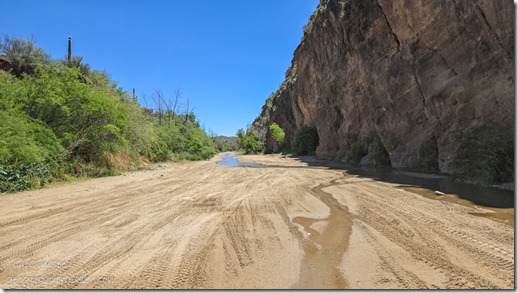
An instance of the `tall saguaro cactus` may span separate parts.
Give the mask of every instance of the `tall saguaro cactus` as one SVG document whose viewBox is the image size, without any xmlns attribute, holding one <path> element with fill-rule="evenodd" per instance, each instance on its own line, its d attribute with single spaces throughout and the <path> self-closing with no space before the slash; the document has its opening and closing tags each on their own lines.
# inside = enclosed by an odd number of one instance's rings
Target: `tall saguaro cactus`
<svg viewBox="0 0 518 293">
<path fill-rule="evenodd" d="M 72 50 L 71 45 L 72 47 L 72 39 L 69 35 L 68 40 L 68 53 L 67 58 L 68 64 L 71 64 Z"/>
</svg>

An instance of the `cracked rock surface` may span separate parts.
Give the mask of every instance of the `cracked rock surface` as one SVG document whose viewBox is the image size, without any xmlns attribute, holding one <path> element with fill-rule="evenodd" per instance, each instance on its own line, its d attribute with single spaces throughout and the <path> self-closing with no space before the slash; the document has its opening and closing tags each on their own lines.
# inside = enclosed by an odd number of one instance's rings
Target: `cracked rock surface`
<svg viewBox="0 0 518 293">
<path fill-rule="evenodd" d="M 506 126 L 514 125 L 514 7 L 512 1 L 495 0 L 459 1 L 347 0 L 323 0 L 312 17 L 301 43 L 294 53 L 292 64 L 296 71 L 281 87 L 270 108 L 265 106 L 253 126 L 267 132 L 267 125 L 275 121 L 284 129 L 289 139 L 301 125 L 316 125 L 321 142 L 317 152 L 318 158 L 342 161 L 346 159 L 353 143 L 357 140 L 360 134 L 375 129 L 388 153 L 394 168 L 414 167 L 420 163 L 420 152 L 431 140 L 438 151 L 437 161 L 440 172 L 455 174 L 452 163 L 457 145 L 455 139 L 456 134 L 464 129 L 488 123 L 496 123 Z M 272 149 L 275 143 L 270 134 L 266 133 L 267 146 Z"/>
</svg>

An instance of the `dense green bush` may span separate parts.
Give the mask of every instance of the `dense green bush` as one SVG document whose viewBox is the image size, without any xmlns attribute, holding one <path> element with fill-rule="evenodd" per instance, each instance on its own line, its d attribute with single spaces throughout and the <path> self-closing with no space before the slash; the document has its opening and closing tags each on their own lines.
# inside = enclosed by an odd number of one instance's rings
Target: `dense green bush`
<svg viewBox="0 0 518 293">
<path fill-rule="evenodd" d="M 277 144 L 276 149 L 273 151 L 277 151 L 281 150 L 281 151 L 285 150 L 286 147 L 284 143 L 285 141 L 285 133 L 283 129 L 277 124 L 276 123 L 272 123 L 270 126 L 270 130 L 274 139 Z"/>
<path fill-rule="evenodd" d="M 390 168 L 391 166 L 390 157 L 376 131 L 377 130 L 372 129 L 360 135 L 359 139 L 351 144 L 351 150 L 348 159 L 348 163 L 356 167 L 366 155 L 369 159 L 373 164 L 375 168 Z"/>
<path fill-rule="evenodd" d="M 278 144 L 279 146 L 283 144 L 284 142 L 285 137 L 285 133 L 283 129 L 276 123 L 272 123 L 270 126 L 270 130 L 274 139 Z"/>
<path fill-rule="evenodd" d="M 0 43 L 2 52 L 14 46 L 15 51 L 23 65 L 11 73 L 0 71 L 0 192 L 12 192 L 41 185 L 65 173 L 80 176 L 102 176 L 115 174 L 118 169 L 128 168 L 146 160 L 154 162 L 175 159 L 203 160 L 212 157 L 216 152 L 213 142 L 201 128 L 193 112 L 179 113 L 169 112 L 167 123 L 161 123 L 164 113 L 142 108 L 105 73 L 91 70 L 88 64 L 84 64 L 81 57 L 75 57 L 72 62 L 50 61 L 42 50 L 34 47 L 32 42 L 11 39 L 7 45 Z"/>
<path fill-rule="evenodd" d="M 351 150 L 348 159 L 348 163 L 356 167 L 364 157 L 368 155 L 370 146 L 373 142 L 375 137 L 377 136 L 376 131 L 373 129 L 369 131 L 361 134 L 357 140 L 351 144 Z"/>
<path fill-rule="evenodd" d="M 42 68 L 36 75 L 26 75 L 20 80 L 6 80 L 0 88 L 6 88 L 6 91 L 0 91 L 0 98 L 5 106 L 21 110 L 28 114 L 32 118 L 42 121 L 51 128 L 71 156 L 82 156 L 87 162 L 100 161 L 104 151 L 115 152 L 126 147 L 125 133 L 127 117 L 127 110 L 124 104 L 120 103 L 116 98 L 100 90 L 94 89 L 80 80 L 79 69 L 66 67 L 58 63 L 52 65 Z"/>
<path fill-rule="evenodd" d="M 296 130 L 292 142 L 292 150 L 295 155 L 310 155 L 314 154 L 319 144 L 319 138 L 317 130 L 315 126 L 309 126 L 305 125 L 300 128 Z"/>
<path fill-rule="evenodd" d="M 10 193 L 20 191 L 27 189 L 42 187 L 52 180 L 52 170 L 48 163 L 41 162 L 30 162 L 25 164 L 17 163 L 0 163 L 0 193 Z"/>
<path fill-rule="evenodd" d="M 237 136 L 237 140 L 238 148 L 246 154 L 256 153 L 262 151 L 262 147 L 260 142 L 252 132 L 252 131 L 250 127 L 246 132 L 242 129 L 239 129 L 236 134 Z"/>
<path fill-rule="evenodd" d="M 126 140 L 131 151 L 130 155 L 133 160 L 137 161 L 139 157 L 144 157 L 153 162 L 156 155 L 154 151 L 159 138 L 157 128 L 152 118 L 146 110 L 133 103 L 126 103 L 126 108 L 128 112 L 126 124 L 127 125 L 126 132 Z"/>
<path fill-rule="evenodd" d="M 0 54 L 6 57 L 11 65 L 11 73 L 20 78 L 25 73 L 33 73 L 37 66 L 48 63 L 50 60 L 49 56 L 44 51 L 44 50 L 35 46 L 34 38 L 29 38 L 25 39 L 21 38 L 16 38 L 5 35 L 2 41 L 0 39 Z"/>
<path fill-rule="evenodd" d="M 390 156 L 389 155 L 380 139 L 378 135 L 376 135 L 373 139 L 370 145 L 369 144 L 368 153 L 369 158 L 373 163 L 375 168 L 390 168 L 391 166 Z"/>
<path fill-rule="evenodd" d="M 0 110 L 0 159 L 11 162 L 50 161 L 56 164 L 60 161 L 63 150 L 56 137 L 52 131 L 41 123 L 39 123 L 22 113 L 11 112 Z"/>
<path fill-rule="evenodd" d="M 216 150 L 211 139 L 201 128 L 197 127 L 187 126 L 186 131 L 186 143 L 185 148 L 180 151 L 180 156 L 182 159 L 193 160 L 204 160 L 208 159 L 212 157 L 216 154 Z"/>
<path fill-rule="evenodd" d="M 419 159 L 418 170 L 426 172 L 439 172 L 438 157 L 438 148 L 437 143 L 435 137 L 431 136 L 428 140 L 427 139 L 421 148 L 419 154 L 420 161 Z"/>
<path fill-rule="evenodd" d="M 514 181 L 514 127 L 494 124 L 483 125 L 472 127 L 458 133 L 456 137 L 458 146 L 453 164 L 462 174 L 478 181 L 489 183 Z"/>
<path fill-rule="evenodd" d="M 55 135 L 50 129 L 39 123 L 31 119 L 23 113 L 9 112 L 0 110 L 0 192 L 13 192 L 29 188 L 38 187 L 52 180 L 61 176 L 61 167 L 64 150 Z"/>
</svg>

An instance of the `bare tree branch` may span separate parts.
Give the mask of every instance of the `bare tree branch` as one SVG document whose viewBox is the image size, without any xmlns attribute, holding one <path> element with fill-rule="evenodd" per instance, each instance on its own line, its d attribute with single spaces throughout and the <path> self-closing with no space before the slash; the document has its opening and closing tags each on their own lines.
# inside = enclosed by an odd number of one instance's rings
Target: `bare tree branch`
<svg viewBox="0 0 518 293">
<path fill-rule="evenodd" d="M 173 118 L 174 118 L 176 113 L 177 113 L 181 96 L 182 96 L 182 93 L 180 89 L 178 87 L 175 92 L 173 104 L 172 103 Z"/>
</svg>

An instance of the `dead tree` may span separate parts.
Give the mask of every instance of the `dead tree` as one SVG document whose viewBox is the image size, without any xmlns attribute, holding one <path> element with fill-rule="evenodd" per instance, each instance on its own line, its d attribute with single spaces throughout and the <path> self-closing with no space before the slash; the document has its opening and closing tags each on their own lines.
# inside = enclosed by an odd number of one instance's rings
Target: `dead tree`
<svg viewBox="0 0 518 293">
<path fill-rule="evenodd" d="M 162 96 L 163 96 L 161 91 L 157 90 L 155 90 L 156 104 L 157 102 L 158 109 L 159 125 L 162 125 L 162 117 L 163 113 L 162 106 L 162 100 L 163 100 Z"/>
<path fill-rule="evenodd" d="M 180 89 L 176 89 L 174 97 L 174 101 L 172 103 L 172 112 L 173 118 L 174 118 L 178 110 L 180 100 L 182 93 Z"/>
</svg>

